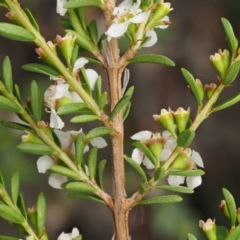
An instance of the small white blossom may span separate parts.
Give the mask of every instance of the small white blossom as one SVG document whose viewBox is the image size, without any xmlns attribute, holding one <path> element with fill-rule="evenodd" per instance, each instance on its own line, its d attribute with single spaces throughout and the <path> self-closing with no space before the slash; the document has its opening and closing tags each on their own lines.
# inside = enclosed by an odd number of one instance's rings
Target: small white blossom
<svg viewBox="0 0 240 240">
<path fill-rule="evenodd" d="M 67 0 L 57 0 L 57 3 L 56 12 L 62 16 L 64 16 L 66 14 L 67 10 L 67 9 L 64 8 L 64 5 L 69 1 Z"/>
<path fill-rule="evenodd" d="M 68 180 L 66 176 L 64 176 L 57 174 L 54 173 L 50 175 L 48 183 L 50 183 L 48 184 L 54 188 L 58 189 L 62 189 L 61 185 L 66 182 L 68 181 L 66 180 Z"/>
<path fill-rule="evenodd" d="M 62 129 L 64 126 L 65 125 L 61 118 L 58 116 L 55 110 L 56 109 L 51 108 L 50 119 L 50 127 L 53 128 L 58 129 Z"/>
<path fill-rule="evenodd" d="M 46 155 L 42 156 L 37 160 L 37 166 L 39 173 L 46 173 L 47 170 L 54 164 L 54 160 L 50 157 Z"/>
<path fill-rule="evenodd" d="M 77 228 L 73 228 L 72 233 L 68 233 L 68 234 L 63 232 L 58 238 L 57 240 L 73 240 L 79 236 L 79 230 Z"/>
</svg>

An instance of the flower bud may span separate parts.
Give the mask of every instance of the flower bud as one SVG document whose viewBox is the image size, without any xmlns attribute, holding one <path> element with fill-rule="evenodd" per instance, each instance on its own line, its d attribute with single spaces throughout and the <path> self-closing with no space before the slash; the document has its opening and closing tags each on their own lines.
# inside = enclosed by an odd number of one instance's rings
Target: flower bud
<svg viewBox="0 0 240 240">
<path fill-rule="evenodd" d="M 240 209 L 239 207 L 236 211 L 237 223 L 240 224 Z"/>
<path fill-rule="evenodd" d="M 229 216 L 229 212 L 227 207 L 226 202 L 225 200 L 222 200 L 219 206 L 219 207 L 227 218 L 231 217 Z"/>
<path fill-rule="evenodd" d="M 29 143 L 33 143 L 44 144 L 44 143 L 41 139 L 31 132 L 26 131 L 27 133 L 27 135 L 24 135 L 21 137 L 23 142 Z"/>
<path fill-rule="evenodd" d="M 208 99 L 210 99 L 212 95 L 217 87 L 217 85 L 213 83 L 209 84 L 211 85 L 206 84 L 204 87 L 204 89 L 206 93 Z"/>
<path fill-rule="evenodd" d="M 189 120 L 190 114 L 190 108 L 187 109 L 187 111 L 185 110 L 181 107 L 176 110 L 178 111 L 173 112 L 173 117 L 174 115 L 175 122 L 177 126 L 178 132 L 180 133 L 185 130 Z"/>
<path fill-rule="evenodd" d="M 174 138 L 178 138 L 177 137 L 175 130 L 173 114 L 172 114 L 171 110 L 167 111 L 166 109 L 162 109 L 160 113 L 160 115 L 153 115 L 153 117 L 157 122 L 158 120 L 160 124 L 174 136 Z"/>
<path fill-rule="evenodd" d="M 230 62 L 230 56 L 229 51 L 225 49 L 225 50 L 222 51 L 220 48 L 218 52 L 219 53 L 222 59 L 224 67 L 225 72 L 226 72 L 229 66 Z"/>
<path fill-rule="evenodd" d="M 167 2 L 168 3 L 163 3 L 163 2 L 159 4 L 157 5 L 159 6 L 157 6 L 155 11 L 153 13 L 152 20 L 150 21 L 157 21 L 161 19 L 167 15 L 168 15 L 168 13 L 173 9 L 169 7 L 171 6 L 171 4 Z"/>
<path fill-rule="evenodd" d="M 204 88 L 200 79 L 196 79 L 196 85 L 198 89 L 198 93 L 200 97 L 201 103 L 204 97 L 205 91 L 204 93 Z"/>
<path fill-rule="evenodd" d="M 13 22 L 18 25 L 21 25 L 21 23 L 14 13 L 12 12 L 8 12 L 5 16 L 11 20 Z"/>
<path fill-rule="evenodd" d="M 57 43 L 59 48 L 62 53 L 68 64 L 69 66 L 70 64 L 73 50 L 76 37 L 73 37 L 71 33 L 72 32 L 68 32 L 63 38 L 59 35 L 56 36 Z"/>
<path fill-rule="evenodd" d="M 37 210 L 35 206 L 31 208 L 26 209 L 28 210 L 27 211 L 28 218 L 31 224 L 36 228 L 37 228 Z"/>
<path fill-rule="evenodd" d="M 209 219 L 205 222 L 201 220 L 200 219 L 199 224 L 200 228 L 202 228 L 205 234 L 208 239 L 209 240 L 217 240 L 216 229 L 215 220 L 214 220 Z"/>
</svg>

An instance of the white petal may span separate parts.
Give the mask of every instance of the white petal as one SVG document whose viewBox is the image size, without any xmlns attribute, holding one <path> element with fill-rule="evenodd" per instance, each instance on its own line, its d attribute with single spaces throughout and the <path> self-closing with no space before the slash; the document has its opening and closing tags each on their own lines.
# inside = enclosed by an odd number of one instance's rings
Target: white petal
<svg viewBox="0 0 240 240">
<path fill-rule="evenodd" d="M 52 76 L 50 76 L 50 80 L 53 80 L 56 81 L 58 84 L 65 83 L 67 82 L 63 79 L 58 77 Z"/>
<path fill-rule="evenodd" d="M 163 148 L 161 154 L 160 160 L 162 161 L 166 161 L 170 156 L 172 154 L 172 150 L 171 150 L 167 148 Z"/>
<path fill-rule="evenodd" d="M 156 27 L 161 29 L 165 29 L 169 27 L 169 25 L 158 25 L 160 26 L 156 26 Z M 171 20 L 168 18 L 170 17 L 166 16 L 160 20 L 163 21 L 167 21 L 167 22 Z"/>
<path fill-rule="evenodd" d="M 150 37 L 150 39 L 142 46 L 145 47 L 150 47 L 154 45 L 157 41 L 157 35 L 155 31 L 154 30 L 150 30 L 146 32 L 146 36 Z"/>
<path fill-rule="evenodd" d="M 52 99 L 59 99 L 66 95 L 68 92 L 69 85 L 67 84 L 60 84 L 56 85 L 56 86 L 54 94 L 51 98 Z"/>
<path fill-rule="evenodd" d="M 201 176 L 195 176 L 193 177 L 187 177 L 186 180 L 187 186 L 191 189 L 193 189 L 199 186 L 200 184 L 201 186 L 202 180 Z"/>
<path fill-rule="evenodd" d="M 74 91 L 71 91 L 69 92 L 71 96 L 71 99 L 75 102 L 83 102 L 82 98 Z"/>
<path fill-rule="evenodd" d="M 146 21 L 148 17 L 148 13 L 147 12 L 143 12 L 138 14 L 137 15 L 130 19 L 129 20 L 130 22 L 135 23 L 141 23 Z"/>
<path fill-rule="evenodd" d="M 96 71 L 92 69 L 86 69 L 86 75 L 87 75 L 91 90 L 93 90 L 98 77 L 98 75 Z"/>
<path fill-rule="evenodd" d="M 181 176 L 169 176 L 168 179 L 167 178 L 169 184 L 175 186 L 179 186 L 179 185 L 184 183 L 185 177 Z"/>
<path fill-rule="evenodd" d="M 73 69 L 74 73 L 75 72 L 79 69 L 83 67 L 87 62 L 88 64 L 88 60 L 86 58 L 80 57 L 82 58 L 78 58 L 75 63 Z"/>
<path fill-rule="evenodd" d="M 77 137 L 78 134 L 82 132 L 82 128 L 81 128 L 77 131 L 73 130 L 66 132 L 69 134 L 75 137 Z"/>
<path fill-rule="evenodd" d="M 71 238 L 70 234 L 67 234 L 63 232 L 63 234 L 62 232 L 60 236 L 59 236 L 57 240 L 72 240 L 72 236 Z"/>
<path fill-rule="evenodd" d="M 131 137 L 132 140 L 137 140 L 142 141 L 150 139 L 152 135 L 152 132 L 145 130 L 147 131 L 141 131 L 137 133 L 132 136 Z"/>
<path fill-rule="evenodd" d="M 131 158 L 138 164 L 140 165 L 142 163 L 143 159 L 143 154 L 139 149 L 135 148 L 133 151 Z"/>
<path fill-rule="evenodd" d="M 49 185 L 53 187 L 53 188 L 60 189 L 62 188 L 61 185 L 68 180 L 67 177 L 57 174 L 51 174 L 49 178 L 49 182 L 48 180 Z"/>
<path fill-rule="evenodd" d="M 68 10 L 62 7 L 67 3 L 67 0 L 57 0 L 57 5 L 56 12 L 62 16 L 64 16 L 67 11 Z"/>
<path fill-rule="evenodd" d="M 37 160 L 37 164 L 38 172 L 41 173 L 46 173 L 47 170 L 54 164 L 54 160 L 50 157 L 46 155 L 45 155 L 41 157 Z"/>
<path fill-rule="evenodd" d="M 113 23 L 109 28 L 106 33 L 106 35 L 116 38 L 123 36 L 127 30 L 128 26 L 128 22 L 126 20 L 125 22 L 119 23 Z"/>
<path fill-rule="evenodd" d="M 107 142 L 102 137 L 99 137 L 95 138 L 90 142 L 92 146 L 97 146 L 97 148 L 103 148 L 107 146 Z"/>
<path fill-rule="evenodd" d="M 191 157 L 194 162 L 200 167 L 204 168 L 203 160 L 202 159 L 200 155 L 197 151 L 192 150 L 192 154 Z"/>
<path fill-rule="evenodd" d="M 61 119 L 57 114 L 55 110 L 52 108 L 51 107 L 50 122 L 50 126 L 51 128 L 62 129 L 64 127 L 64 123 Z"/>
<path fill-rule="evenodd" d="M 77 238 L 75 237 L 79 236 L 79 230 L 77 228 L 73 228 L 72 233 L 72 238 Z"/>
<path fill-rule="evenodd" d="M 89 146 L 87 146 L 89 145 L 85 146 L 84 150 L 84 154 L 85 153 L 89 151 Z"/>
<path fill-rule="evenodd" d="M 69 146 L 71 143 L 70 135 L 69 132 L 65 132 L 55 129 L 54 131 L 57 136 L 59 139 L 61 143 L 63 149 L 66 150 Z"/>
<path fill-rule="evenodd" d="M 155 167 L 149 159 L 145 156 L 143 160 L 143 165 L 148 169 L 154 169 Z"/>
</svg>

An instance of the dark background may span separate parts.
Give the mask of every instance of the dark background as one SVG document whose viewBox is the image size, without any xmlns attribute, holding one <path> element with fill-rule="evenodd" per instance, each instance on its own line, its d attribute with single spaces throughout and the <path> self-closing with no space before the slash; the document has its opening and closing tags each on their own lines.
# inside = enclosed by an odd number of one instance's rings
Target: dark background
<svg viewBox="0 0 240 240">
<path fill-rule="evenodd" d="M 160 39 L 154 47 L 142 49 L 139 53 L 156 53 L 168 56 L 177 64 L 175 68 L 147 64 L 143 65 L 130 65 L 131 76 L 129 86 L 135 85 L 132 110 L 125 123 L 126 149 L 125 153 L 131 155 L 132 147 L 129 137 L 138 131 L 147 130 L 158 132 L 163 130 L 152 118 L 152 114 L 158 114 L 162 108 L 170 107 L 175 111 L 179 106 L 186 108 L 190 105 L 192 117 L 196 109 L 193 98 L 186 88 L 186 84 L 179 70 L 183 67 L 191 71 L 194 76 L 202 80 L 203 84 L 217 83 L 216 74 L 209 60 L 209 56 L 219 49 L 227 48 L 225 36 L 219 18 L 224 17 L 230 20 L 238 38 L 240 37 L 240 3 L 236 0 L 188 0 L 182 1 L 172 0 L 172 6 L 174 10 L 170 15 L 172 25 L 166 30 L 156 30 Z M 222 187 L 226 187 L 235 197 L 237 203 L 240 204 L 239 182 L 240 162 L 240 128 L 239 124 L 240 118 L 239 103 L 227 110 L 213 114 L 197 131 L 197 136 L 191 147 L 200 153 L 204 161 L 206 174 L 203 178 L 203 184 L 190 196 L 183 195 L 184 201 L 177 204 L 172 204 L 149 206 L 138 206 L 130 213 L 130 233 L 133 239 L 143 240 L 147 239 L 156 240 L 179 240 L 186 239 L 188 231 L 194 234 L 200 239 L 204 238 L 198 226 L 198 221 L 209 218 L 217 218 L 217 224 L 228 226 L 228 223 L 219 210 L 218 206 L 222 197 Z M 18 151 L 15 146 L 20 143 L 23 133 L 16 131 L 12 131 L 0 126 L 0 168 L 8 185 L 12 173 L 16 168 L 21 174 L 21 189 L 24 194 L 27 206 L 31 208 L 35 203 L 39 192 L 43 191 L 46 195 L 48 206 L 47 223 L 46 227 L 51 239 L 56 239 L 62 231 L 70 232 L 73 227 L 78 227 L 86 240 L 103 239 L 112 239 L 112 231 L 111 216 L 108 209 L 100 204 L 83 200 L 70 200 L 65 198 L 67 191 L 53 189 L 47 184 L 48 176 L 37 173 L 36 164 L 38 156 L 24 154 Z M 21 66 L 30 62 L 38 62 L 35 46 L 31 44 L 11 41 L 0 37 L 0 62 L 6 55 L 10 56 L 14 69 L 14 79 L 19 84 L 24 98 L 29 96 L 29 84 L 32 79 L 37 79 L 43 91 L 50 85 L 49 79 L 40 75 L 27 73 L 22 70 Z M 22 6 L 30 8 L 39 23 L 43 35 L 48 40 L 54 39 L 57 34 L 64 35 L 63 30 L 59 23 L 60 18 L 55 11 L 56 2 L 47 0 L 36 1 L 27 0 L 21 1 Z M 127 187 L 129 195 L 137 189 L 139 182 L 139 178 L 127 168 Z M 104 32 L 104 23 L 100 11 L 95 9 L 89 9 L 88 14 L 89 21 L 96 17 L 101 32 Z M 7 222 L 0 220 L 0 234 L 19 236 L 12 226 Z M 224 91 L 221 100 L 227 99 L 239 91 L 240 85 L 240 77 L 234 83 L 234 87 L 230 87 Z M 91 125 L 67 125 L 64 130 L 77 129 L 82 126 L 85 131 L 90 130 Z M 105 180 L 106 189 L 111 193 L 110 167 L 108 163 L 108 175 Z M 14 115 L 1 111 L 1 119 L 18 120 Z M 100 156 L 109 158 L 108 149 L 103 149 Z M 4 15 L 6 10 L 1 9 L 0 21 L 7 21 Z M 126 49 L 126 41 L 121 39 L 123 50 Z M 105 76 L 102 69 L 96 69 L 101 73 Z M 160 192 L 154 192 L 151 196 L 155 196 Z M 45 119 L 50 119 L 46 114 Z"/>
</svg>

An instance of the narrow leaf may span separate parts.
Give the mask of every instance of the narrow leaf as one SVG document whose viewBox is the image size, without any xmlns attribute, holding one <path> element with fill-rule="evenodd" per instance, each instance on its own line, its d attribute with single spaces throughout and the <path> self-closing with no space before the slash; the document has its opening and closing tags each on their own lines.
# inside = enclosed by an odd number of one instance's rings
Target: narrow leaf
<svg viewBox="0 0 240 240">
<path fill-rule="evenodd" d="M 212 112 L 216 112 L 222 110 L 226 108 L 228 108 L 232 106 L 240 101 L 240 93 L 237 94 L 231 98 L 220 104 L 212 109 Z"/>
<path fill-rule="evenodd" d="M 27 214 L 25 205 L 24 201 L 23 194 L 20 193 L 18 197 L 17 205 L 21 212 L 21 213 L 24 217 L 25 219 L 27 216 Z"/>
<path fill-rule="evenodd" d="M 19 237 L 15 237 L 7 236 L 0 235 L 0 240 L 19 240 L 20 238 Z M 0 3 L 0 5 L 1 5 L 1 4 Z"/>
<path fill-rule="evenodd" d="M 181 176 L 201 176 L 205 174 L 206 173 L 202 170 L 196 169 L 198 170 L 179 171 L 170 171 L 168 175 Z"/>
<path fill-rule="evenodd" d="M 165 169 L 162 167 L 158 167 L 160 168 L 156 169 L 154 176 L 154 181 L 156 181 L 156 182 L 163 178 L 165 174 Z"/>
<path fill-rule="evenodd" d="M 130 102 L 124 107 L 123 112 L 123 119 L 124 121 L 127 117 L 130 111 L 131 107 L 131 102 Z"/>
<path fill-rule="evenodd" d="M 161 189 L 169 191 L 172 191 L 181 193 L 190 194 L 195 192 L 191 189 L 186 187 L 181 186 L 177 186 L 163 185 L 157 185 L 155 186 L 154 187 L 154 188 Z"/>
<path fill-rule="evenodd" d="M 31 12 L 28 8 L 24 8 L 26 9 L 24 10 L 28 18 L 35 29 L 39 32 L 39 28 L 37 23 L 34 17 Z"/>
<path fill-rule="evenodd" d="M 177 142 L 178 146 L 185 148 L 189 146 L 192 142 L 195 136 L 195 131 L 189 130 L 191 129 L 187 129 L 185 130 L 178 135 Z"/>
<path fill-rule="evenodd" d="M 107 127 L 99 127 L 94 129 L 93 129 L 90 131 L 89 132 L 86 136 L 87 139 L 92 139 L 98 137 L 100 137 L 106 135 L 112 135 L 113 133 L 112 129 L 111 129 Z"/>
<path fill-rule="evenodd" d="M 7 98 L 4 96 L 0 96 L 0 108 L 8 111 L 15 112 L 19 112 L 20 109 L 19 108 L 15 103 L 11 101 Z"/>
<path fill-rule="evenodd" d="M 88 160 L 88 164 L 89 174 L 90 179 L 94 180 L 95 178 L 96 171 L 97 157 L 98 149 L 96 146 L 92 148 L 89 154 Z"/>
<path fill-rule="evenodd" d="M 35 36 L 29 31 L 27 30 L 22 27 L 15 25 L 7 23 L 0 23 L 0 36 L 2 36 L 9 39 L 20 41 L 33 41 L 35 40 Z"/>
<path fill-rule="evenodd" d="M 72 0 L 68 1 L 68 3 L 64 5 L 64 8 L 68 8 L 66 9 L 73 8 L 86 7 L 90 6 L 97 7 L 101 7 L 102 5 L 101 1 L 99 0 L 80 0 L 82 1 L 76 0 Z"/>
<path fill-rule="evenodd" d="M 71 119 L 70 121 L 73 123 L 81 123 L 90 122 L 98 120 L 100 120 L 100 118 L 98 116 L 94 115 L 79 115 L 81 116 L 76 116 Z"/>
<path fill-rule="evenodd" d="M 88 27 L 90 35 L 92 40 L 95 44 L 96 46 L 98 43 L 98 30 L 97 23 L 94 19 L 93 21 L 91 21 Z"/>
<path fill-rule="evenodd" d="M 102 110 L 105 106 L 107 103 L 107 92 L 104 92 L 101 96 L 98 103 L 99 109 Z"/>
<path fill-rule="evenodd" d="M 50 155 L 54 154 L 54 150 L 48 146 L 47 145 L 32 143 L 21 143 L 16 147 L 20 150 L 24 152 L 30 153 L 33 154 L 46 155 Z"/>
<path fill-rule="evenodd" d="M 105 205 L 105 203 L 102 199 L 95 195 L 85 194 L 81 192 L 72 192 L 68 194 L 67 197 L 72 198 L 80 198 L 90 200 L 97 202 L 104 203 Z"/>
<path fill-rule="evenodd" d="M 221 18 L 222 23 L 224 28 L 225 33 L 227 37 L 230 49 L 232 54 L 234 54 L 236 51 L 238 46 L 234 32 L 232 27 L 230 23 L 227 19 L 223 18 Z"/>
<path fill-rule="evenodd" d="M 31 131 L 33 129 L 29 126 L 25 125 L 19 123 L 7 121 L 1 120 L 3 121 L 0 121 L 1 124 L 6 127 L 14 129 L 21 130 Z"/>
<path fill-rule="evenodd" d="M 21 103 L 23 106 L 22 102 L 20 92 L 19 86 L 16 84 L 14 84 L 15 95 L 17 98 L 20 104 Z"/>
<path fill-rule="evenodd" d="M 228 229 L 222 226 L 217 226 L 216 230 L 217 240 L 226 240 L 226 239 L 228 235 Z"/>
<path fill-rule="evenodd" d="M 240 225 L 239 225 L 233 229 L 227 237 L 226 240 L 239 240 L 240 238 Z"/>
<path fill-rule="evenodd" d="M 12 68 L 10 60 L 11 59 L 7 56 L 6 56 L 3 61 L 3 65 L 2 70 L 3 80 L 7 90 L 8 90 L 9 93 L 12 93 L 13 91 L 13 81 L 12 72 Z"/>
<path fill-rule="evenodd" d="M 189 85 L 193 94 L 198 105 L 198 106 L 202 104 L 202 94 L 199 89 L 193 76 L 190 72 L 183 68 L 181 70 L 183 75 L 185 79 Z"/>
<path fill-rule="evenodd" d="M 74 65 L 74 64 L 76 61 L 78 57 L 79 51 L 79 46 L 75 44 L 72 52 L 71 63 L 73 67 Z"/>
<path fill-rule="evenodd" d="M 139 164 L 135 163 L 137 162 L 135 161 L 131 158 L 124 156 L 126 157 L 124 157 L 127 162 L 140 174 L 143 179 L 144 183 L 145 182 L 147 181 L 147 177 L 145 173 Z"/>
<path fill-rule="evenodd" d="M 3 204 L 0 204 L 0 217 L 1 217 L 10 222 L 18 224 L 22 224 L 24 221 L 23 215 L 22 217 L 18 212 L 17 212 L 9 207 Z"/>
<path fill-rule="evenodd" d="M 121 98 L 114 108 L 110 116 L 110 121 L 112 121 L 114 117 L 118 114 L 120 110 L 122 110 L 125 105 L 128 104 L 131 98 L 131 96 L 123 96 L 125 97 Z"/>
<path fill-rule="evenodd" d="M 197 238 L 193 235 L 189 233 L 188 234 L 188 240 L 197 240 Z"/>
<path fill-rule="evenodd" d="M 53 165 L 50 169 L 47 170 L 48 173 L 56 173 L 61 175 L 66 176 L 70 178 L 77 179 L 79 179 L 80 175 L 74 172 L 68 168 L 61 166 L 57 165 Z"/>
<path fill-rule="evenodd" d="M 49 67 L 51 66 L 35 63 L 31 63 L 29 64 L 23 65 L 22 68 L 23 69 L 27 71 L 40 73 L 43 74 L 47 75 L 48 76 L 53 76 L 58 77 L 60 74 L 57 70 L 52 67 Z"/>
<path fill-rule="evenodd" d="M 96 189 L 90 185 L 86 183 L 77 181 L 73 181 L 75 182 L 66 183 L 62 184 L 62 187 L 68 190 L 81 192 L 85 193 L 89 193 L 94 194 L 96 193 Z"/>
<path fill-rule="evenodd" d="M 4 187 L 5 189 L 5 185 L 3 177 L 1 171 L 0 174 L 0 188 L 2 184 L 3 189 Z"/>
<path fill-rule="evenodd" d="M 37 231 L 38 235 L 44 234 L 43 233 L 45 228 L 46 214 L 46 201 L 45 197 L 43 193 L 40 193 L 37 200 Z"/>
<path fill-rule="evenodd" d="M 103 175 L 105 167 L 107 162 L 108 161 L 104 159 L 104 160 L 101 161 L 98 166 L 98 179 L 100 188 L 103 189 L 103 179 L 104 173 Z"/>
<path fill-rule="evenodd" d="M 86 71 L 84 67 L 82 67 L 80 71 L 80 77 L 82 86 L 87 93 L 91 96 L 92 95 L 91 90 L 90 84 L 88 78 L 87 73 L 86 75 Z"/>
<path fill-rule="evenodd" d="M 152 204 L 169 203 L 173 203 L 182 201 L 182 198 L 176 195 L 166 195 L 168 196 L 163 196 L 151 198 L 147 199 L 137 202 L 137 204 Z"/>
<path fill-rule="evenodd" d="M 60 115 L 64 115 L 74 113 L 80 112 L 82 110 L 88 109 L 86 103 L 81 103 L 82 102 L 78 103 L 72 103 L 65 105 L 61 106 L 57 111 L 57 114 Z"/>
<path fill-rule="evenodd" d="M 234 62 L 232 66 L 230 68 L 226 74 L 226 75 L 222 82 L 224 85 L 228 85 L 232 83 L 233 83 L 233 82 L 236 78 L 239 72 L 240 64 L 240 60 L 239 60 L 235 62 Z"/>
<path fill-rule="evenodd" d="M 223 192 L 224 198 L 226 202 L 227 208 L 228 210 L 231 223 L 231 226 L 235 226 L 236 222 L 236 206 L 235 201 L 232 195 L 227 189 L 223 188 Z"/>
<path fill-rule="evenodd" d="M 168 66 L 173 66 L 171 67 L 175 66 L 175 63 L 173 61 L 166 57 L 161 55 L 149 54 L 147 55 L 143 55 L 137 56 L 133 58 L 128 62 L 131 63 L 153 63 L 160 64 Z"/>
<path fill-rule="evenodd" d="M 12 177 L 11 182 L 11 194 L 13 202 L 16 206 L 17 203 L 19 194 L 20 181 L 19 176 L 19 172 L 17 171 L 15 171 Z"/>
<path fill-rule="evenodd" d="M 102 80 L 101 76 L 99 76 L 95 84 L 94 89 L 94 93 L 96 102 L 98 103 L 100 99 L 102 92 Z"/>
<path fill-rule="evenodd" d="M 84 133 L 80 132 L 82 133 L 79 133 L 75 141 L 75 150 L 77 165 L 79 166 L 81 165 L 83 161 L 83 157 L 85 145 L 84 140 Z"/>
<path fill-rule="evenodd" d="M 30 90 L 30 95 L 31 103 L 30 101 L 31 109 L 31 110 L 37 122 L 41 120 L 42 112 L 42 99 L 41 94 L 37 83 L 34 79 L 31 83 Z"/>
<path fill-rule="evenodd" d="M 154 166 L 156 166 L 156 160 L 154 156 L 151 152 L 146 146 L 146 145 L 141 142 L 134 142 L 133 145 L 135 146 L 145 154 L 147 158 L 151 161 Z"/>
</svg>

